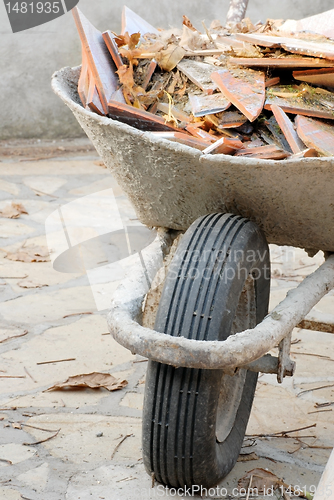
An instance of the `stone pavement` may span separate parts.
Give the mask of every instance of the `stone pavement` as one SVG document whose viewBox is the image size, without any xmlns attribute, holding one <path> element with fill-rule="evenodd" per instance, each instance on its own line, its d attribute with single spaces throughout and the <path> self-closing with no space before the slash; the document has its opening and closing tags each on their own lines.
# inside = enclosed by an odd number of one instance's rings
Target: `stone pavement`
<svg viewBox="0 0 334 500">
<path fill-rule="evenodd" d="M 145 500 L 151 498 L 187 498 L 157 486 L 151 489 L 151 479 L 144 470 L 141 454 L 141 419 L 146 363 L 120 346 L 107 334 L 106 311 L 96 306 L 91 285 L 85 272 L 62 273 L 53 269 L 51 262 L 21 262 L 10 260 L 5 256 L 19 249 L 24 251 L 32 245 L 46 247 L 45 224 L 47 217 L 60 207 L 88 195 L 112 188 L 123 221 L 139 227 L 135 214 L 114 179 L 101 163 L 89 144 L 82 139 L 80 148 L 61 143 L 40 149 L 37 155 L 34 148 L 20 150 L 20 157 L 15 156 L 15 148 L 9 148 L 0 165 L 0 211 L 11 202 L 22 203 L 28 213 L 14 219 L 0 218 L 0 500 L 28 499 L 33 500 Z M 334 335 L 295 329 L 293 333 L 292 357 L 298 362 L 295 376 L 278 385 L 273 375 L 260 375 L 258 386 L 247 434 L 255 437 L 245 439 L 242 459 L 211 497 L 220 499 L 226 487 L 229 495 L 236 496 L 233 490 L 239 478 L 255 467 L 266 468 L 290 484 L 308 488 L 317 484 L 334 443 Z M 312 259 L 299 249 L 271 246 L 273 269 L 271 308 L 284 298 L 288 290 L 294 287 L 324 259 L 320 253 Z M 82 389 L 45 392 L 49 387 L 72 376 L 92 372 L 108 373 L 128 382 L 125 388 L 112 392 L 102 389 Z M 334 294 L 330 293 L 315 308 L 321 312 L 333 315 Z M 315 425 L 311 428 L 291 435 L 301 437 L 301 441 L 288 437 L 259 436 Z M 109 300 L 116 284 L 115 280 L 104 298 Z M 323 402 L 333 404 L 318 408 Z M 245 456 L 253 451 L 257 455 Z"/>
</svg>

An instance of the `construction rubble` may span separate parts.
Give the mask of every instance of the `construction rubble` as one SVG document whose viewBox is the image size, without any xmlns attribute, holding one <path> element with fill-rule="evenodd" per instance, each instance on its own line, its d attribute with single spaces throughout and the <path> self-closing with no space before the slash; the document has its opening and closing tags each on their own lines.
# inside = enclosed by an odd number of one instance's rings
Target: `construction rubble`
<svg viewBox="0 0 334 500">
<path fill-rule="evenodd" d="M 334 31 L 325 21 L 334 17 L 334 10 L 299 21 L 270 20 L 253 25 L 249 19 L 224 26 L 216 19 L 207 27 L 204 22 L 200 33 L 184 15 L 181 28 L 164 30 L 156 29 L 128 8 L 123 9 L 121 35 L 108 31 L 100 33 L 76 7 L 72 10 L 82 45 L 82 67 L 78 84 L 78 92 L 83 106 L 88 110 L 154 134 L 163 139 L 173 141 L 201 150 L 203 154 L 222 154 L 272 160 L 334 155 Z"/>
</svg>

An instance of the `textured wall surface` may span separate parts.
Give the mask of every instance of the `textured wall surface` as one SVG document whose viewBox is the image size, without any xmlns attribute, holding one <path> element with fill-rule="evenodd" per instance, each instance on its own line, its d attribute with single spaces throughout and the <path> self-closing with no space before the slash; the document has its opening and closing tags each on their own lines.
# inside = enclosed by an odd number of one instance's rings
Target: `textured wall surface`
<svg viewBox="0 0 334 500">
<path fill-rule="evenodd" d="M 81 57 L 80 43 L 73 19 L 70 13 L 46 24 L 14 35 L 11 31 L 4 4 L 0 3 L 0 88 L 1 102 L 0 139 L 41 137 L 49 138 L 81 136 L 83 132 L 70 112 L 53 93 L 50 86 L 50 79 L 53 72 L 61 67 L 78 65 Z M 196 0 L 183 0 L 183 2 L 169 0 L 151 1 L 127 0 L 126 5 L 157 27 L 179 26 L 182 21 L 182 15 L 186 13 L 200 30 L 202 20 L 206 20 L 208 25 L 213 18 L 225 21 L 229 0 L 212 0 L 208 2 Z M 326 0 L 321 2 L 321 7 L 312 0 L 295 1 L 287 0 L 269 0 L 265 2 L 258 0 L 250 0 L 248 15 L 254 22 L 268 18 L 301 18 L 332 7 L 332 1 Z M 79 7 L 95 26 L 102 31 L 108 29 L 119 32 L 123 0 L 80 0 Z"/>
</svg>

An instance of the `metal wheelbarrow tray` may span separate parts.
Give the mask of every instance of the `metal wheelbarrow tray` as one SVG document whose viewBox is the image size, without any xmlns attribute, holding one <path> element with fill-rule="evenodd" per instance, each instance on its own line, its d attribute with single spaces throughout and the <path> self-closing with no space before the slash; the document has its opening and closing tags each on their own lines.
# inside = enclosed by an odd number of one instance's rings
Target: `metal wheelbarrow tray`
<svg viewBox="0 0 334 500">
<path fill-rule="evenodd" d="M 80 71 L 80 67 L 63 69 L 53 75 L 53 89 L 70 108 L 102 158 L 132 202 L 140 221 L 146 225 L 160 228 L 157 239 L 143 251 L 144 265 L 130 269 L 128 275 L 115 292 L 108 320 L 110 331 L 115 339 L 133 352 L 149 358 L 143 418 L 143 453 L 145 466 L 160 482 L 174 486 L 197 485 L 212 486 L 230 471 L 238 457 L 250 412 L 257 379 L 257 372 L 276 373 L 279 381 L 294 372 L 294 363 L 289 356 L 292 329 L 302 321 L 316 303 L 334 287 L 334 235 L 334 158 L 309 158 L 281 161 L 249 159 L 223 155 L 203 155 L 200 151 L 156 137 L 151 132 L 143 132 L 122 123 L 89 112 L 82 107 L 77 92 L 77 84 Z M 270 268 L 267 242 L 302 247 L 313 253 L 323 249 L 327 258 L 326 262 L 295 289 L 268 315 L 270 276 L 264 272 Z M 175 236 L 171 230 L 186 231 L 178 245 L 166 276 L 154 329 L 145 328 L 140 323 L 143 301 L 149 289 L 147 276 L 153 276 L 161 269 L 162 258 L 168 254 Z M 190 269 L 201 270 L 209 274 L 209 280 L 191 276 Z M 244 257 L 249 250 L 264 257 L 249 262 Z M 266 353 L 278 343 L 279 350 L 278 358 Z M 239 265 L 247 271 L 245 277 L 235 276 Z M 230 270 L 234 272 L 233 278 L 223 280 Z M 232 260 L 231 255 L 240 255 Z"/>
</svg>

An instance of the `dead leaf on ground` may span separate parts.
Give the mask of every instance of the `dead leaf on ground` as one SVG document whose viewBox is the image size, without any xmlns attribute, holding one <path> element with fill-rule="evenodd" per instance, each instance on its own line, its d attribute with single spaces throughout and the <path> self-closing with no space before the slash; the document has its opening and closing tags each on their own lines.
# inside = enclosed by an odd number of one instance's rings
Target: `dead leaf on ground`
<svg viewBox="0 0 334 500">
<path fill-rule="evenodd" d="M 172 44 L 165 50 L 161 51 L 158 55 L 157 61 L 160 67 L 166 71 L 170 71 L 176 67 L 178 63 L 182 60 L 185 54 L 185 50 L 179 46 Z"/>
<path fill-rule="evenodd" d="M 22 427 L 20 423 L 16 423 L 14 422 L 11 424 L 14 429 L 18 429 L 21 430 L 22 428 Z"/>
<path fill-rule="evenodd" d="M 93 389 L 104 388 L 110 391 L 118 390 L 123 388 L 129 383 L 125 380 L 116 379 L 113 375 L 95 372 L 94 372 L 89 374 L 85 374 L 69 377 L 65 382 L 57 384 L 47 389 L 47 391 L 80 388 L 91 388 Z"/>
<path fill-rule="evenodd" d="M 22 213 L 24 214 L 28 214 L 27 210 L 24 207 L 21 203 L 16 203 L 12 202 L 11 204 L 6 206 L 3 210 L 0 211 L 0 217 L 9 218 L 19 218 Z"/>
<path fill-rule="evenodd" d="M 261 468 L 255 468 L 244 475 L 238 482 L 238 488 L 247 490 L 249 486 L 251 475 L 252 477 L 252 481 L 251 485 L 252 489 L 256 489 L 258 494 L 262 495 L 270 489 L 272 488 L 274 490 L 283 484 L 282 480 L 278 478 L 275 474 L 271 473 L 271 472 Z"/>
<path fill-rule="evenodd" d="M 40 288 L 46 286 L 48 286 L 48 284 L 44 283 L 40 283 L 36 281 L 32 280 L 23 280 L 19 282 L 18 281 L 17 285 L 23 288 Z"/>
<path fill-rule="evenodd" d="M 250 453 L 244 454 L 240 454 L 237 461 L 240 462 L 244 462 L 248 461 L 257 460 L 259 459 L 258 455 L 254 452 Z"/>
<path fill-rule="evenodd" d="M 49 251 L 46 247 L 31 245 L 26 247 L 21 248 L 14 252 L 7 252 L 6 258 L 13 261 L 30 262 L 45 262 L 49 261 Z"/>
</svg>

